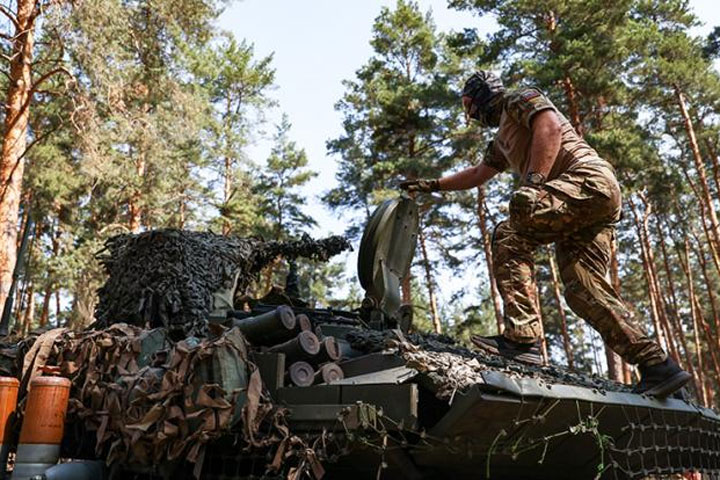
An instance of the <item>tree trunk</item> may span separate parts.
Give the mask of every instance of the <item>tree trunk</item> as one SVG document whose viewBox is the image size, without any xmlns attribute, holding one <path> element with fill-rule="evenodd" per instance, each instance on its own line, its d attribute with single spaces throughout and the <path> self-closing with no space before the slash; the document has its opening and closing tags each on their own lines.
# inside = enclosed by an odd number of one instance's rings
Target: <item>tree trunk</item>
<svg viewBox="0 0 720 480">
<path fill-rule="evenodd" d="M 42 309 L 40 317 L 40 326 L 43 327 L 49 323 L 50 313 L 50 304 L 52 297 L 53 289 L 55 282 L 53 269 L 49 269 L 47 272 L 47 282 L 45 290 Z M 59 252 L 59 235 L 56 234 L 60 227 L 55 224 L 60 221 L 56 219 L 49 224 L 49 236 L 51 240 L 52 259 L 56 259 Z"/>
<path fill-rule="evenodd" d="M 708 405 L 711 407 L 715 405 L 715 399 L 716 397 L 714 389 L 715 387 L 712 383 L 710 378 L 706 376 L 706 390 L 708 394 Z"/>
<path fill-rule="evenodd" d="M 681 320 L 678 315 L 679 309 L 674 280 L 670 266 L 669 257 L 666 246 L 665 236 L 660 219 L 656 214 L 656 228 L 658 232 L 658 241 L 663 261 L 663 265 L 672 304 L 672 313 L 668 318 L 675 336 L 679 341 L 685 363 L 691 374 L 695 375 L 693 362 L 690 354 Z"/>
<path fill-rule="evenodd" d="M 711 226 L 711 240 L 714 244 L 716 252 L 720 249 L 720 228 L 713 200 L 709 188 L 703 159 L 701 155 L 694 129 L 686 105 L 684 95 L 678 84 L 673 85 L 687 135 L 688 135 L 691 150 L 702 193 L 701 201 L 706 205 Z"/>
<path fill-rule="evenodd" d="M 15 320 L 14 330 L 18 332 L 22 330 L 21 325 L 23 317 L 24 306 L 26 302 L 26 296 L 28 283 L 27 276 L 18 279 L 17 285 L 15 291 L 9 293 L 9 295 L 14 295 L 14 311 L 11 315 Z M 30 210 L 25 207 L 21 220 L 20 218 L 21 225 L 17 232 L 25 232 L 25 230 L 30 221 Z M 29 204 L 30 199 L 30 195 L 24 193 L 23 197 L 23 201 L 26 206 Z M 19 251 L 22 240 L 21 235 L 16 246 Z M 34 235 L 32 243 L 33 245 L 35 237 Z M 29 255 L 26 252 L 26 257 Z"/>
<path fill-rule="evenodd" d="M 673 309 L 673 319 L 680 321 L 679 320 L 678 315 L 679 309 L 674 281 L 669 261 L 669 257 L 666 246 L 665 237 L 665 233 L 662 227 L 662 224 L 658 216 L 656 216 L 656 227 L 658 234 L 658 242 L 660 246 L 660 250 L 662 255 L 664 271 L 667 279 L 668 290 Z"/>
<path fill-rule="evenodd" d="M 649 297 L 651 309 L 651 317 L 654 329 L 656 340 L 659 344 L 667 349 L 667 345 L 660 322 L 657 301 L 653 287 L 653 283 L 650 271 L 650 267 L 645 247 L 644 237 L 640 219 L 634 203 L 631 196 L 629 199 L 629 203 L 640 242 L 642 263 L 644 275 L 647 283 Z"/>
<path fill-rule="evenodd" d="M 649 277 L 651 282 L 651 290 L 655 297 L 657 304 L 659 318 L 662 327 L 665 332 L 670 353 L 679 364 L 683 366 L 684 360 L 680 357 L 676 342 L 676 336 L 667 315 L 667 308 L 666 303 L 660 283 L 655 263 L 654 252 L 650 240 L 649 218 L 652 213 L 652 206 L 643 193 L 638 194 L 643 204 L 644 212 L 642 222 L 644 249 L 647 260 Z"/>
<path fill-rule="evenodd" d="M 131 232 L 135 233 L 139 232 L 144 209 L 141 207 L 142 195 L 140 186 L 138 186 L 131 195 L 129 206 L 129 228 Z M 142 184 L 146 169 L 146 162 L 143 153 L 140 152 L 135 164 L 139 184 Z"/>
<path fill-rule="evenodd" d="M 565 351 L 569 369 L 574 370 L 574 357 L 571 346 L 570 339 L 567 327 L 567 319 L 563 305 L 558 272 L 553 255 L 549 253 L 549 261 L 553 287 L 553 291 L 561 321 L 561 330 L 563 342 L 563 346 Z"/>
<path fill-rule="evenodd" d="M 58 289 L 54 291 L 55 295 L 55 299 L 56 317 L 56 327 L 60 327 L 61 325 L 61 315 L 62 311 L 61 306 L 61 296 L 59 286 Z"/>
<path fill-rule="evenodd" d="M 619 273 L 619 263 L 617 255 L 617 241 L 614 237 L 611 244 L 610 267 L 609 271 L 611 283 L 616 292 L 621 292 L 621 283 Z M 618 381 L 627 384 L 632 383 L 631 373 L 629 364 L 623 359 L 613 352 L 612 349 L 606 348 L 606 352 L 611 352 L 613 359 L 617 363 L 620 376 L 619 376 Z"/>
<path fill-rule="evenodd" d="M 703 375 L 704 370 L 703 365 L 702 352 L 699 340 L 697 315 L 703 313 L 697 311 L 695 307 L 696 303 L 695 297 L 694 286 L 690 264 L 688 239 L 685 237 L 685 263 L 687 266 L 682 268 L 685 272 L 688 284 L 688 293 L 690 305 L 694 344 L 697 358 L 697 363 L 698 367 L 697 374 L 693 374 L 697 393 L 702 396 L 703 400 L 707 400 L 707 392 Z"/>
<path fill-rule="evenodd" d="M 401 285 L 401 293 L 402 303 L 408 305 L 412 304 L 411 283 L 411 271 L 409 271 L 407 276 L 402 280 Z"/>
<path fill-rule="evenodd" d="M 35 312 L 34 286 L 31 282 L 27 290 L 27 305 L 24 312 L 22 324 L 22 336 L 26 336 L 32 327 L 32 322 L 34 318 Z"/>
<path fill-rule="evenodd" d="M 720 250 L 715 247 L 712 237 L 712 233 L 707 225 L 707 219 L 706 208 L 697 187 L 686 170 L 682 170 L 688 184 L 693 191 L 700 209 L 700 222 L 707 241 L 707 245 L 710 250 L 710 253 L 717 272 L 720 274 Z M 675 208 L 679 216 L 682 217 L 682 211 L 676 201 L 675 202 Z"/>
<path fill-rule="evenodd" d="M 429 300 L 432 320 L 435 333 L 442 333 L 442 325 L 439 317 L 434 287 L 432 271 L 428 255 L 424 230 L 422 224 L 418 229 L 418 238 L 420 246 L 423 266 L 425 271 L 425 277 Z"/>
<path fill-rule="evenodd" d="M 708 351 L 714 367 L 716 381 L 720 383 L 720 360 L 716 349 L 713 345 L 715 342 L 714 336 L 703 316 L 701 307 L 698 302 L 697 297 L 695 297 L 695 307 L 698 313 L 697 317 L 703 329 L 708 345 Z M 702 352 L 700 349 L 698 357 L 698 362 L 700 365 L 700 360 L 702 356 Z M 699 336 L 697 340 L 699 343 Z M 699 364 L 699 368 L 701 368 Z"/>
<path fill-rule="evenodd" d="M 699 342 L 699 328 L 698 324 L 707 325 L 703 318 L 703 312 L 698 301 L 695 293 L 694 284 L 692 273 L 692 267 L 689 254 L 690 249 L 688 236 L 684 240 L 684 246 L 683 257 L 681 257 L 681 265 L 685 274 L 688 285 L 688 292 L 691 311 L 691 316 L 693 324 L 693 336 L 695 344 L 697 359 L 699 381 L 702 381 L 702 377 L 706 375 L 703 365 L 702 351 Z M 715 350 L 715 342 L 708 329 L 705 329 L 708 342 L 708 346 L 716 375 L 716 380 L 720 383 L 720 367 Z"/>
<path fill-rule="evenodd" d="M 19 204 L 24 170 L 24 154 L 26 150 L 29 118 L 29 105 L 32 93 L 32 54 L 34 42 L 34 25 L 36 4 L 35 0 L 17 0 L 17 7 L 13 22 L 15 26 L 12 47 L 5 109 L 4 130 L 0 168 L 0 306 L 4 305 L 9 292 L 12 280 L 12 274 L 17 258 L 17 236 Z"/>
<path fill-rule="evenodd" d="M 227 211 L 232 191 L 232 185 L 233 181 L 232 176 L 232 163 L 230 157 L 226 155 L 224 162 L 224 170 L 223 201 L 224 210 L 223 215 L 223 219 L 222 234 L 226 236 L 230 234 L 231 230 L 231 223 Z"/>
<path fill-rule="evenodd" d="M 52 293 L 52 289 L 49 283 L 46 288 L 44 293 L 41 313 L 39 321 L 39 327 L 42 328 L 48 324 L 49 320 L 49 310 Z"/>
<path fill-rule="evenodd" d="M 715 147 L 710 141 L 706 139 L 705 144 L 708 150 L 711 160 L 713 175 L 715 186 L 716 191 L 720 193 L 720 163 L 718 159 L 717 149 Z"/>
<path fill-rule="evenodd" d="M 478 224 L 482 239 L 489 279 L 490 287 L 490 291 L 493 303 L 498 334 L 502 334 L 504 327 L 502 308 L 502 302 L 493 273 L 494 269 L 491 236 L 491 234 L 487 226 L 485 210 L 485 195 L 482 187 L 478 187 L 477 206 Z"/>
<path fill-rule="evenodd" d="M 720 332 L 720 320 L 718 317 L 718 309 L 715 295 L 716 289 L 714 284 L 708 272 L 707 263 L 700 239 L 693 227 L 691 231 L 696 246 L 695 251 L 701 270 L 706 289 L 712 316 L 713 325 L 716 332 Z M 720 343 L 716 343 L 717 347 L 720 348 Z"/>
<path fill-rule="evenodd" d="M 566 74 L 562 81 L 563 88 L 565 92 L 568 105 L 570 118 L 569 119 L 571 123 L 580 137 L 584 136 L 584 131 L 581 120 L 576 95 L 576 90 L 570 77 Z"/>
<path fill-rule="evenodd" d="M 613 380 L 619 382 L 624 382 L 623 369 L 622 360 L 619 355 L 614 352 L 607 344 L 604 344 L 608 371 L 608 377 Z"/>
</svg>

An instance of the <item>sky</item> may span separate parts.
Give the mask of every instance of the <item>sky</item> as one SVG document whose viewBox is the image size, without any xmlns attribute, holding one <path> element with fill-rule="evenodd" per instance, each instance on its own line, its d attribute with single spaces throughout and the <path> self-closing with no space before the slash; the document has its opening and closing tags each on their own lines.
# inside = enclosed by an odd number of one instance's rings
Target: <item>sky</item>
<svg viewBox="0 0 720 480">
<path fill-rule="evenodd" d="M 279 103 L 279 107 L 267 117 L 276 123 L 285 112 L 293 126 L 289 137 L 307 152 L 311 168 L 319 175 L 309 183 L 305 190 L 307 200 L 306 211 L 319 221 L 319 229 L 310 233 L 317 237 L 332 234 L 340 234 L 345 230 L 347 220 L 326 208 L 319 199 L 321 195 L 335 185 L 336 159 L 326 154 L 326 141 L 342 134 L 340 114 L 334 110 L 334 104 L 344 95 L 343 80 L 354 78 L 354 73 L 373 55 L 369 43 L 373 21 L 383 6 L 393 7 L 395 0 L 244 0 L 231 3 L 220 18 L 220 28 L 230 31 L 238 38 L 253 43 L 257 56 L 274 55 L 272 64 L 276 70 L 276 87 L 271 94 Z M 478 28 L 481 33 L 492 31 L 496 26 L 492 19 L 477 17 L 471 13 L 448 10 L 446 0 L 418 0 L 422 11 L 431 10 L 439 31 L 459 30 L 468 27 Z M 706 35 L 714 25 L 720 25 L 720 0 L 691 0 L 690 4 L 704 25 L 694 29 L 697 35 Z M 270 143 L 260 138 L 247 152 L 254 161 L 263 161 L 269 155 Z M 354 268 L 356 258 L 352 255 L 346 259 L 348 268 Z M 450 293 L 440 292 L 441 301 Z"/>
<path fill-rule="evenodd" d="M 279 108 L 270 118 L 278 119 L 280 111 L 287 114 L 292 125 L 290 137 L 307 152 L 311 168 L 320 174 L 306 188 L 308 199 L 307 211 L 319 220 L 320 227 L 316 235 L 337 234 L 345 230 L 346 221 L 322 205 L 318 197 L 335 184 L 336 160 L 326 155 L 326 140 L 339 136 L 342 132 L 340 114 L 334 110 L 334 105 L 343 96 L 342 80 L 354 78 L 355 72 L 373 55 L 369 43 L 373 21 L 383 6 L 393 7 L 395 0 L 243 0 L 230 5 L 220 18 L 220 27 L 231 32 L 239 39 L 244 38 L 255 45 L 255 51 L 260 56 L 274 54 L 273 64 L 276 69 L 276 88 L 271 95 L 279 101 Z M 431 8 L 439 30 L 459 29 L 471 22 L 478 24 L 478 18 L 468 13 L 445 9 L 446 0 L 421 0 L 419 4 L 424 12 Z M 252 159 L 267 158 L 270 146 L 267 141 L 260 141 L 248 151 Z"/>
</svg>

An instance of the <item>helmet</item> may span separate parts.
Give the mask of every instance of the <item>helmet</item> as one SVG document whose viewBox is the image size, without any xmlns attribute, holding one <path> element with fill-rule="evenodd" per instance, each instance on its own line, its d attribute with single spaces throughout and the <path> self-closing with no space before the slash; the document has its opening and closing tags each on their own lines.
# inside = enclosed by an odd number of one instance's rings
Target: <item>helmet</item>
<svg viewBox="0 0 720 480">
<path fill-rule="evenodd" d="M 491 71 L 481 71 L 476 72 L 466 81 L 461 95 L 470 97 L 479 105 L 486 103 L 498 94 L 504 92 L 504 87 L 500 78 Z"/>
<path fill-rule="evenodd" d="M 504 92 L 504 87 L 500 78 L 492 72 L 480 70 L 474 73 L 465 83 L 462 93 L 462 97 L 468 97 L 472 100 L 465 105 L 466 112 L 469 117 L 478 120 L 487 125 L 495 125 L 493 112 L 495 104 L 494 100 Z"/>
</svg>

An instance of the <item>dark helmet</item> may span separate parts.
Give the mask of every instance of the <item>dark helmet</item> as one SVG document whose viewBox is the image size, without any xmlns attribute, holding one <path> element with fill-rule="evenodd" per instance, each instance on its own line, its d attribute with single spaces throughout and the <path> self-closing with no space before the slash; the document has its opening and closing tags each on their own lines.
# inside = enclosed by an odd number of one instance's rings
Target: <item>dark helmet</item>
<svg viewBox="0 0 720 480">
<path fill-rule="evenodd" d="M 466 106 L 466 112 L 470 118 L 478 120 L 487 125 L 494 125 L 497 115 L 493 115 L 495 109 L 493 100 L 505 91 L 501 79 L 492 72 L 480 70 L 474 73 L 465 83 L 462 93 L 462 97 L 468 97 L 472 100 Z"/>
</svg>

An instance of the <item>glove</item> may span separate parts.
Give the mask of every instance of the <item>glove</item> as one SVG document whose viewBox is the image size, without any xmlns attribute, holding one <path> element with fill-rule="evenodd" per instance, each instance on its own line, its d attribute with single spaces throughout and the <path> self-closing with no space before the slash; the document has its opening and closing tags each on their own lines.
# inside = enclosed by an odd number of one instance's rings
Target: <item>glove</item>
<svg viewBox="0 0 720 480">
<path fill-rule="evenodd" d="M 404 181 L 399 184 L 399 188 L 403 189 L 410 193 L 419 192 L 427 193 L 437 191 L 439 190 L 439 179 L 419 179 L 417 180 L 408 180 Z"/>
</svg>

